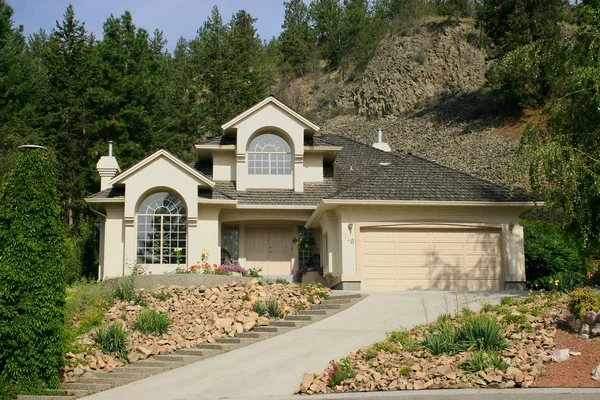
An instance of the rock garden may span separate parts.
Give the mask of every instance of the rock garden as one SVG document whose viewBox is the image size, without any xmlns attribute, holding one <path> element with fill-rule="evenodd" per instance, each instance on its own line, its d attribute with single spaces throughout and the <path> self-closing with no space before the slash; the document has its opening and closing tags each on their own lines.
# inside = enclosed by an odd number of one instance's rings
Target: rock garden
<svg viewBox="0 0 600 400">
<path fill-rule="evenodd" d="M 70 338 L 66 346 L 66 358 L 61 380 L 65 382 L 74 382 L 87 372 L 101 370 L 109 372 L 121 366 L 143 360 L 154 355 L 172 353 L 178 349 L 195 347 L 203 343 L 214 343 L 218 338 L 233 337 L 240 333 L 250 331 L 257 326 L 266 326 L 272 321 L 311 307 L 330 295 L 330 289 L 317 285 L 300 285 L 266 282 L 254 279 L 246 282 L 234 282 L 210 287 L 201 285 L 187 287 L 175 286 L 164 287 L 154 290 L 134 289 L 131 280 L 126 280 L 113 289 L 105 285 L 85 284 L 77 285 L 68 290 L 67 298 L 68 320 L 65 327 Z"/>
<path fill-rule="evenodd" d="M 585 324 L 592 321 L 600 307 L 600 297 L 591 289 L 578 289 L 566 295 L 557 292 L 532 294 L 522 299 L 503 298 L 500 305 L 484 304 L 477 313 L 466 307 L 453 315 L 443 314 L 437 320 L 410 330 L 396 330 L 388 333 L 384 341 L 360 349 L 339 360 L 331 360 L 329 366 L 320 372 L 305 374 L 297 391 L 301 394 L 320 394 L 324 393 L 462 388 L 507 388 L 540 386 L 537 381 L 543 376 L 546 380 L 548 367 L 554 367 L 553 374 L 560 374 L 561 369 L 569 364 L 563 362 L 571 355 L 571 359 L 585 359 L 589 370 L 570 371 L 582 377 L 583 383 L 575 386 L 595 386 L 594 370 L 600 375 L 600 365 L 592 371 L 593 365 L 600 364 L 600 354 L 575 351 L 562 347 L 566 342 L 561 339 L 566 335 L 577 335 Z M 578 331 L 568 333 L 569 325 L 573 325 Z M 589 333 L 597 328 L 594 321 L 589 328 Z M 557 346 L 557 332 L 561 340 Z M 597 340 L 586 340 L 596 344 Z"/>
</svg>

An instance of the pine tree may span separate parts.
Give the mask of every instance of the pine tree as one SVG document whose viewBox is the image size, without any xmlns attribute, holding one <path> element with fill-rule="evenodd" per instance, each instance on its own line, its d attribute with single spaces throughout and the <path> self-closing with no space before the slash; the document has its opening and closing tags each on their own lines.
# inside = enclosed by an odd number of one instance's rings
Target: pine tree
<svg viewBox="0 0 600 400">
<path fill-rule="evenodd" d="M 50 35 L 43 51 L 44 65 L 48 80 L 48 97 L 44 110 L 46 114 L 44 128 L 48 145 L 55 149 L 61 170 L 61 179 L 60 179 L 63 209 L 67 221 L 70 225 L 78 218 L 86 207 L 82 199 L 86 192 L 88 176 L 83 173 L 93 161 L 88 153 L 92 143 L 88 130 L 90 114 L 86 104 L 86 92 L 91 84 L 90 63 L 93 50 L 93 37 L 86 32 L 85 25 L 76 20 L 72 5 L 68 5 L 62 22 L 56 22 L 56 26 Z"/>
<path fill-rule="evenodd" d="M 283 30 L 279 38 L 279 46 L 285 67 L 294 73 L 300 75 L 304 73 L 309 69 L 309 65 L 314 48 L 314 38 L 309 24 L 310 20 L 307 5 L 301 0 L 291 0 L 284 3 L 285 9 L 284 22 L 282 26 Z"/>
<path fill-rule="evenodd" d="M 316 37 L 317 45 L 322 56 L 329 61 L 331 67 L 337 67 L 340 63 L 342 54 L 341 51 L 341 45 L 340 26 L 342 14 L 342 9 L 338 0 L 314 0 L 310 5 L 309 11 L 313 25 L 313 30 Z"/>
</svg>

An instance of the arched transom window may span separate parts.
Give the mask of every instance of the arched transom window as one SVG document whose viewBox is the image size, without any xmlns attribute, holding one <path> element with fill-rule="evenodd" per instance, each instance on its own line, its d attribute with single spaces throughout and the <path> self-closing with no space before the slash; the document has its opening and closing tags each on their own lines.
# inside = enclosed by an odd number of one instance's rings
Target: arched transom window
<svg viewBox="0 0 600 400">
<path fill-rule="evenodd" d="M 268 133 L 260 135 L 253 139 L 249 146 L 248 155 L 248 173 L 252 175 L 290 175 L 292 170 L 291 165 L 291 149 L 289 145 L 284 139 L 277 135 Z"/>
<path fill-rule="evenodd" d="M 137 263 L 142 264 L 186 264 L 186 209 L 184 203 L 176 196 L 167 192 L 158 192 L 147 197 L 141 204 L 138 212 L 137 247 Z"/>
</svg>

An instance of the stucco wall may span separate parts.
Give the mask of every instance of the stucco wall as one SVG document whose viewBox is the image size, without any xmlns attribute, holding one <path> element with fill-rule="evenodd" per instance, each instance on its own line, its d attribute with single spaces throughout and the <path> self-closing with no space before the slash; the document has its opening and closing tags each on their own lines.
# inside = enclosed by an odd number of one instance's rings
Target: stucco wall
<svg viewBox="0 0 600 400">
<path fill-rule="evenodd" d="M 237 165 L 236 172 L 238 190 L 245 190 L 249 188 L 272 188 L 293 189 L 298 192 L 302 192 L 304 180 L 303 167 L 304 135 L 305 126 L 273 104 L 268 104 L 233 127 L 237 129 L 236 158 Z M 278 134 L 287 141 L 291 148 L 292 154 L 292 175 L 284 176 L 271 176 L 267 179 L 260 175 L 249 175 L 248 170 L 246 153 L 250 142 L 257 134 L 272 132 Z"/>
<path fill-rule="evenodd" d="M 215 151 L 213 154 L 213 180 L 236 181 L 236 159 L 234 151 L 228 152 Z"/>
<path fill-rule="evenodd" d="M 304 178 L 304 182 L 323 182 L 323 158 L 324 154 L 314 153 L 304 153 L 304 166 L 303 170 Z"/>
<path fill-rule="evenodd" d="M 332 255 L 333 259 L 340 258 L 342 269 L 342 280 L 351 281 L 361 279 L 360 272 L 357 266 L 357 244 L 360 240 L 360 229 L 363 227 L 393 223 L 415 224 L 421 226 L 437 227 L 450 226 L 458 227 L 465 226 L 474 226 L 501 229 L 501 241 L 502 263 L 505 282 L 525 282 L 525 268 L 523 242 L 523 230 L 519 223 L 519 214 L 514 208 L 497 206 L 487 207 L 462 207 L 420 206 L 374 207 L 365 206 L 359 207 L 338 207 L 339 220 L 338 225 L 340 236 L 340 245 L 337 255 Z M 348 229 L 351 223 L 352 229 Z"/>
<path fill-rule="evenodd" d="M 122 276 L 124 271 L 124 205 L 122 204 L 106 204 L 106 216 L 104 230 L 104 254 L 102 258 L 103 275 L 99 277 L 103 279 Z"/>
</svg>

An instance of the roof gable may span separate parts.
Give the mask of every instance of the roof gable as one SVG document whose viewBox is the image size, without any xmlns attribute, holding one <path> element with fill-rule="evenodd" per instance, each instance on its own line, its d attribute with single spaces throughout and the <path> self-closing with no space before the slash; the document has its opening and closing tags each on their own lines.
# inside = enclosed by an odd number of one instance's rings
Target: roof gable
<svg viewBox="0 0 600 400">
<path fill-rule="evenodd" d="M 296 112 L 274 97 L 270 96 L 224 124 L 220 127 L 225 131 L 236 126 L 239 123 L 261 110 L 265 107 L 270 104 L 275 106 L 290 117 L 298 121 L 307 128 L 316 132 L 320 130 L 320 127 L 313 123 Z"/>
<path fill-rule="evenodd" d="M 197 184 L 205 185 L 212 187 L 216 184 L 199 171 L 191 167 L 164 149 L 161 149 L 139 162 L 122 173 L 113 178 L 110 183 L 112 185 L 122 183 L 137 172 L 142 170 L 147 166 L 151 164 L 155 161 L 162 158 L 166 160 L 180 170 L 189 175 L 199 183 Z"/>
</svg>

